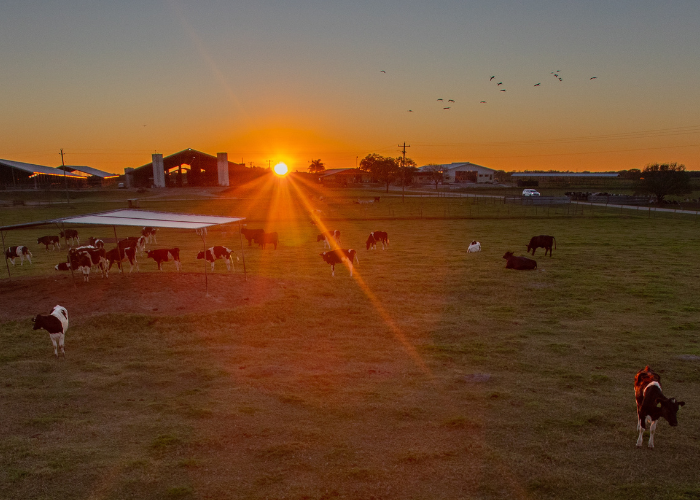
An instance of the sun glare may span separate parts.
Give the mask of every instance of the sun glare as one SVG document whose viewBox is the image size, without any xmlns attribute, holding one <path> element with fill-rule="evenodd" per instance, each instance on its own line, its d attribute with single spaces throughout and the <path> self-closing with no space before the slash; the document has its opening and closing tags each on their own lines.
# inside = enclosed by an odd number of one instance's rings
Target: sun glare
<svg viewBox="0 0 700 500">
<path fill-rule="evenodd" d="M 279 163 L 274 166 L 274 170 L 277 175 L 282 176 L 286 175 L 288 172 L 288 168 L 286 164 L 284 163 Z"/>
</svg>

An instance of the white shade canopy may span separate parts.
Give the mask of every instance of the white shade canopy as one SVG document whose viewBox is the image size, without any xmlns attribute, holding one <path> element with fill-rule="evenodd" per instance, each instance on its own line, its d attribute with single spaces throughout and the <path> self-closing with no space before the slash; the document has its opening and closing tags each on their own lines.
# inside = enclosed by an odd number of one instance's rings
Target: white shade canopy
<svg viewBox="0 0 700 500">
<path fill-rule="evenodd" d="M 62 224 L 81 224 L 143 227 L 144 226 L 163 228 L 196 229 L 200 229 L 216 225 L 238 222 L 245 218 L 239 217 L 229 217 L 183 214 L 176 213 L 147 211 L 128 209 L 130 210 L 118 210 L 96 214 L 72 217 L 61 219 Z"/>
</svg>

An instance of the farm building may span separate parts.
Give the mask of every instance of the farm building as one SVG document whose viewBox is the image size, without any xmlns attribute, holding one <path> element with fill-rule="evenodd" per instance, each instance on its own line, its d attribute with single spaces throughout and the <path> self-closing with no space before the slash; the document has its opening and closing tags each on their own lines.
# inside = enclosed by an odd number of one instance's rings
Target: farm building
<svg viewBox="0 0 700 500">
<path fill-rule="evenodd" d="M 86 177 L 82 175 L 78 175 L 60 170 L 56 168 L 21 162 L 0 159 L 0 186 L 4 189 L 36 189 L 63 188 L 67 186 L 71 188 L 80 187 L 86 185 Z"/>
<path fill-rule="evenodd" d="M 64 170 L 67 172 L 80 176 L 85 177 L 89 186 L 107 186 L 114 183 L 119 176 L 116 174 L 110 173 L 90 167 L 84 166 L 71 166 L 68 165 L 57 167 L 58 170 Z"/>
<path fill-rule="evenodd" d="M 356 168 L 346 168 L 344 169 L 329 169 L 319 174 L 319 181 L 323 184 L 330 184 L 345 185 L 355 183 L 367 183 L 372 181 L 371 176 L 369 173 Z"/>
<path fill-rule="evenodd" d="M 443 183 L 493 183 L 495 170 L 468 162 L 455 162 L 448 164 L 441 164 L 436 166 L 441 167 L 443 174 Z M 427 165 L 419 168 L 417 173 L 414 176 L 414 182 L 421 183 L 429 183 L 434 182 L 430 170 L 435 167 L 432 165 Z"/>
<path fill-rule="evenodd" d="M 219 153 L 214 156 L 189 148 L 165 157 L 160 154 L 152 155 L 152 162 L 127 171 L 128 178 L 127 182 L 129 186 L 140 187 L 224 186 L 228 186 L 231 179 L 239 177 L 245 177 L 250 169 L 246 169 L 243 164 L 239 164 L 227 161 L 227 153 Z"/>
</svg>

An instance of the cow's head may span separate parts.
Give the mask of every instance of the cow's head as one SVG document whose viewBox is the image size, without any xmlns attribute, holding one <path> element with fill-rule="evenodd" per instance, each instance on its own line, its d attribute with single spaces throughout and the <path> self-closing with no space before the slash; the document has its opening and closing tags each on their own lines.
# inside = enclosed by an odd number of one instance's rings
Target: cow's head
<svg viewBox="0 0 700 500">
<path fill-rule="evenodd" d="M 154 253 L 155 251 L 153 250 L 149 250 L 151 251 L 147 251 L 146 254 L 148 258 L 154 258 Z"/>
<path fill-rule="evenodd" d="M 204 259 L 205 257 L 205 252 L 203 251 L 199 251 L 197 255 L 197 259 Z"/>
<path fill-rule="evenodd" d="M 514 255 L 512 251 L 507 251 L 503 257 L 505 259 L 510 259 Z"/>
<path fill-rule="evenodd" d="M 472 245 L 474 245 L 478 242 L 475 240 L 473 240 L 471 244 Z"/>
<path fill-rule="evenodd" d="M 38 323 L 39 323 L 38 320 L 39 316 L 38 315 L 32 318 L 33 327 L 33 330 L 36 330 L 41 328 Z"/>
<path fill-rule="evenodd" d="M 670 425 L 674 427 L 678 425 L 677 416 L 678 409 L 686 404 L 683 401 L 677 402 L 675 398 L 666 399 L 664 398 L 657 398 L 656 403 L 661 409 L 661 415 L 668 421 Z"/>
<path fill-rule="evenodd" d="M 66 262 L 61 262 L 55 266 L 55 270 L 60 271 L 66 271 L 70 269 L 70 263 Z"/>
</svg>

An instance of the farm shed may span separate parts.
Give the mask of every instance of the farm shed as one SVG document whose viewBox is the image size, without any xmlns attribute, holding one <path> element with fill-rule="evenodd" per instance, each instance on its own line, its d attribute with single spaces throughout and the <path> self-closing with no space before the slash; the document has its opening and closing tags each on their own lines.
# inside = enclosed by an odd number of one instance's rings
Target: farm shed
<svg viewBox="0 0 700 500">
<path fill-rule="evenodd" d="M 3 248 L 3 256 L 6 248 L 4 232 L 9 230 L 27 228 L 53 224 L 62 228 L 67 224 L 72 225 L 78 224 L 112 226 L 114 230 L 115 242 L 118 241 L 116 226 L 142 227 L 147 226 L 158 228 L 193 229 L 202 239 L 205 252 L 207 248 L 206 241 L 206 228 L 217 225 L 235 223 L 245 219 L 241 217 L 227 217 L 176 213 L 133 210 L 127 209 L 48 220 L 10 226 L 0 227 L 0 236 Z M 242 240 L 239 234 L 243 261 L 244 273 L 247 281 L 247 275 Z M 204 259 L 205 283 L 208 293 L 207 262 Z M 10 268 L 6 261 L 8 276 L 10 276 Z"/>
<path fill-rule="evenodd" d="M 493 183 L 495 170 L 468 162 L 453 162 L 455 163 L 437 165 L 443 170 L 443 179 L 444 183 Z M 433 183 L 432 174 L 428 172 L 432 165 L 427 165 L 419 168 L 417 173 L 414 176 L 414 180 L 419 183 Z"/>
<path fill-rule="evenodd" d="M 57 188 L 64 188 L 68 183 L 68 187 L 78 187 L 85 184 L 85 176 L 70 173 L 51 167 L 8 160 L 0 159 L 0 185 L 3 189 L 12 188 L 36 189 Z"/>
<path fill-rule="evenodd" d="M 371 176 L 368 172 L 364 172 L 356 168 L 346 168 L 344 169 L 329 169 L 321 173 L 318 178 L 321 183 L 325 185 L 328 184 L 345 185 L 353 183 L 364 183 L 371 182 Z"/>
<path fill-rule="evenodd" d="M 119 176 L 118 174 L 109 173 L 101 170 L 86 166 L 78 166 L 67 165 L 63 166 L 57 167 L 58 170 L 65 171 L 86 178 L 88 186 L 106 186 L 114 183 Z"/>
</svg>

